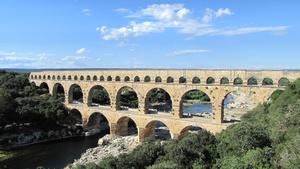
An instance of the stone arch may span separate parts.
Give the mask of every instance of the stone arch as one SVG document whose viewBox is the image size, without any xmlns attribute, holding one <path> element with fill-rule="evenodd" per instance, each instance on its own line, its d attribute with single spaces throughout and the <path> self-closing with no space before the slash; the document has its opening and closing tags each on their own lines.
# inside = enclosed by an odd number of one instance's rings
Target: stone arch
<svg viewBox="0 0 300 169">
<path fill-rule="evenodd" d="M 90 81 L 91 80 L 91 76 L 89 75 L 87 75 L 86 78 L 87 81 Z"/>
<path fill-rule="evenodd" d="M 80 81 L 83 81 L 84 80 L 84 76 L 80 76 Z"/>
<path fill-rule="evenodd" d="M 115 81 L 120 81 L 121 80 L 120 76 L 116 76 L 115 79 Z"/>
<path fill-rule="evenodd" d="M 62 77 L 62 80 L 66 80 L 66 76 L 64 74 Z"/>
<path fill-rule="evenodd" d="M 239 77 L 238 77 L 234 79 L 233 84 L 236 85 L 242 85 L 243 84 L 243 80 Z"/>
<path fill-rule="evenodd" d="M 34 76 L 32 75 L 29 77 L 32 79 L 34 79 Z"/>
<path fill-rule="evenodd" d="M 104 76 L 100 76 L 99 79 L 100 81 L 104 81 Z"/>
<path fill-rule="evenodd" d="M 215 79 L 212 77 L 208 77 L 206 81 L 206 84 L 214 84 L 215 83 Z"/>
<path fill-rule="evenodd" d="M 37 77 L 40 79 L 42 79 L 42 76 L 40 75 Z"/>
<path fill-rule="evenodd" d="M 124 116 L 119 119 L 118 120 L 116 124 L 116 129 L 115 134 L 119 136 L 120 136 L 137 135 L 138 133 L 137 126 L 134 120 L 131 118 L 127 116 Z"/>
<path fill-rule="evenodd" d="M 108 76 L 107 79 L 107 81 L 112 81 L 112 77 L 110 76 Z"/>
<path fill-rule="evenodd" d="M 68 111 L 68 118 L 69 118 L 68 120 L 69 122 L 78 126 L 84 127 L 83 126 L 83 120 L 82 113 L 77 109 L 72 109 Z"/>
<path fill-rule="evenodd" d="M 264 78 L 262 82 L 262 85 L 265 85 L 263 86 L 268 85 L 273 85 L 273 80 L 270 78 Z"/>
<path fill-rule="evenodd" d="M 48 80 L 51 80 L 51 76 L 49 74 L 47 77 Z"/>
<path fill-rule="evenodd" d="M 139 76 L 135 76 L 134 78 L 134 82 L 140 82 L 140 80 Z"/>
<path fill-rule="evenodd" d="M 162 78 L 159 76 L 158 76 L 155 78 L 155 82 L 158 83 L 162 82 Z"/>
<path fill-rule="evenodd" d="M 59 74 L 57 77 L 57 80 L 61 80 L 61 76 Z"/>
<path fill-rule="evenodd" d="M 150 76 L 145 76 L 144 81 L 145 82 L 150 82 L 151 80 Z"/>
<path fill-rule="evenodd" d="M 278 82 L 278 86 L 283 87 L 284 86 L 288 86 L 290 83 L 289 79 L 285 78 L 287 77 L 283 77 L 281 78 L 280 78 Z"/>
<path fill-rule="evenodd" d="M 124 80 L 125 82 L 129 82 L 130 81 L 130 77 L 129 76 L 125 76 Z"/>
<path fill-rule="evenodd" d="M 68 80 L 72 80 L 72 76 L 70 75 L 68 75 Z"/>
<path fill-rule="evenodd" d="M 49 91 L 49 87 L 47 83 L 46 82 L 42 82 L 39 87 L 40 87 L 40 93 L 42 94 L 49 93 L 50 89 Z"/>
<path fill-rule="evenodd" d="M 258 82 L 256 78 L 254 77 L 252 77 L 247 80 L 247 85 L 258 85 Z"/>
<path fill-rule="evenodd" d="M 186 83 L 187 81 L 185 77 L 180 77 L 179 79 L 179 83 Z"/>
<path fill-rule="evenodd" d="M 212 118 L 213 116 L 211 98 L 206 93 L 198 89 L 193 89 L 185 92 L 182 96 L 180 102 L 180 107 L 179 112 L 180 112 L 179 116 L 183 118 L 201 117 L 204 118 Z"/>
<path fill-rule="evenodd" d="M 35 75 L 34 78 L 37 79 L 37 75 Z"/>
<path fill-rule="evenodd" d="M 255 99 L 252 94 L 253 94 L 253 92 L 247 93 L 241 90 L 235 90 L 228 92 L 224 97 L 222 101 L 221 111 L 221 115 L 222 121 L 229 122 L 240 121 L 241 116 L 245 114 L 249 111 L 256 107 L 257 103 L 256 101 L 255 103 Z"/>
<path fill-rule="evenodd" d="M 68 95 L 68 99 L 69 103 L 75 104 L 82 103 L 83 103 L 83 92 L 81 87 L 77 84 L 72 84 L 69 89 Z"/>
<path fill-rule="evenodd" d="M 88 121 L 86 127 L 87 130 L 89 130 L 90 135 L 98 133 L 109 134 L 110 132 L 110 124 L 108 120 L 102 113 L 98 112 L 94 112 L 88 117 Z"/>
<path fill-rule="evenodd" d="M 167 83 L 174 83 L 174 78 L 169 76 L 167 79 Z"/>
<path fill-rule="evenodd" d="M 93 81 L 97 81 L 98 79 L 96 75 L 93 76 Z"/>
<path fill-rule="evenodd" d="M 137 109 L 138 107 L 138 96 L 134 89 L 130 87 L 126 86 L 125 86 L 123 87 L 122 87 L 118 90 L 116 98 L 116 106 L 117 110 L 122 110 Z"/>
<path fill-rule="evenodd" d="M 43 75 L 43 80 L 47 79 L 46 78 L 46 75 Z"/>
<path fill-rule="evenodd" d="M 199 84 L 200 82 L 200 78 L 198 77 L 193 77 L 192 82 L 194 84 Z"/>
<path fill-rule="evenodd" d="M 181 130 L 179 135 L 178 138 L 179 139 L 180 139 L 189 134 L 190 133 L 195 133 L 195 134 L 204 129 L 200 128 L 202 127 L 190 125 L 188 126 L 187 126 Z"/>
<path fill-rule="evenodd" d="M 221 86 L 222 85 L 226 85 L 229 84 L 229 79 L 226 77 L 222 77 L 220 81 Z"/>
<path fill-rule="evenodd" d="M 76 74 L 74 77 L 74 80 L 78 80 L 78 76 Z"/>
<path fill-rule="evenodd" d="M 142 139 L 151 138 L 149 139 L 154 139 L 167 140 L 172 138 L 170 129 L 169 128 L 166 124 L 158 120 L 153 120 L 146 124 L 146 125 L 142 134 Z"/>
<path fill-rule="evenodd" d="M 146 113 L 157 114 L 155 113 L 161 112 L 170 113 L 172 110 L 172 100 L 170 94 L 165 90 L 161 88 L 153 88 L 147 92 L 145 100 L 145 109 Z"/>
<path fill-rule="evenodd" d="M 55 97 L 59 98 L 63 103 L 65 100 L 65 91 L 63 86 L 61 85 L 63 84 L 57 83 L 53 86 L 53 92 L 52 92 L 54 97 Z"/>
<path fill-rule="evenodd" d="M 88 106 L 109 106 L 111 104 L 111 100 L 109 95 L 107 91 L 103 86 L 99 85 L 95 85 L 89 90 L 88 99 L 88 103 L 87 101 Z"/>
<path fill-rule="evenodd" d="M 54 74 L 52 77 L 52 80 L 55 80 L 56 78 Z"/>
</svg>

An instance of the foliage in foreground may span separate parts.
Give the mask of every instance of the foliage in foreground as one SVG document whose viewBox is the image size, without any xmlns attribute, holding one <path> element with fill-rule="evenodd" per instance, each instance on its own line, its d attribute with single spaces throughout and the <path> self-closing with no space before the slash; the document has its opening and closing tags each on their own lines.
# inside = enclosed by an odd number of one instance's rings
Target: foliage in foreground
<svg viewBox="0 0 300 169">
<path fill-rule="evenodd" d="M 191 134 L 178 141 L 174 140 L 169 143 L 162 144 L 158 141 L 146 142 L 141 145 L 128 155 L 122 155 L 118 157 L 109 157 L 96 164 L 88 164 L 85 166 L 78 166 L 75 168 L 96 169 L 126 169 L 130 168 L 141 169 L 179 169 L 183 168 L 204 169 L 214 168 L 229 169 L 262 168 L 266 169 L 271 168 L 289 169 L 299 168 L 300 164 L 300 80 L 297 80 L 288 87 L 285 91 L 275 92 L 272 96 L 269 102 L 259 106 L 244 116 L 241 123 L 235 124 L 215 136 L 208 132 L 203 130 L 197 134 Z"/>
</svg>

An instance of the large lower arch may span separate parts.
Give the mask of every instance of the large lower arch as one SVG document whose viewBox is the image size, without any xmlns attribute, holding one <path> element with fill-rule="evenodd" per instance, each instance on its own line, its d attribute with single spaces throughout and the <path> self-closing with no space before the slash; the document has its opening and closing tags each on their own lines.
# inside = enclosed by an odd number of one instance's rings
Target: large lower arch
<svg viewBox="0 0 300 169">
<path fill-rule="evenodd" d="M 228 93 L 227 93 L 222 102 L 222 117 L 223 117 L 222 121 L 227 122 L 241 121 L 240 120 L 242 115 L 246 114 L 249 111 L 256 107 L 257 105 L 253 97 L 251 92 L 249 93 L 245 93 L 241 91 L 233 91 Z"/>
<path fill-rule="evenodd" d="M 167 125 L 160 121 L 155 120 L 150 122 L 145 126 L 145 128 L 142 134 L 143 138 L 141 139 L 151 138 L 149 139 L 154 139 L 167 140 L 172 138 L 171 133 Z"/>
<path fill-rule="evenodd" d="M 69 119 L 68 118 L 69 123 L 79 126 L 83 127 L 81 126 L 83 126 L 83 122 L 82 115 L 80 111 L 76 109 L 72 109 L 68 111 L 68 115 Z"/>
<path fill-rule="evenodd" d="M 56 83 L 53 87 L 53 96 L 59 98 L 63 103 L 65 100 L 65 93 L 64 88 L 60 83 Z"/>
<path fill-rule="evenodd" d="M 94 112 L 89 116 L 88 121 L 86 127 L 86 129 L 93 133 L 91 134 L 95 134 L 100 132 L 104 134 L 109 134 L 110 132 L 110 128 L 108 119 L 101 113 L 99 112 Z"/>
<path fill-rule="evenodd" d="M 107 91 L 103 86 L 97 85 L 91 88 L 88 95 L 88 106 L 108 106 L 112 103 L 111 102 L 109 95 Z"/>
<path fill-rule="evenodd" d="M 49 93 L 49 87 L 47 83 L 46 82 L 42 82 L 39 87 L 40 90 L 39 90 L 41 94 L 44 94 Z"/>
<path fill-rule="evenodd" d="M 68 94 L 68 99 L 69 103 L 75 104 L 82 103 L 83 103 L 83 94 L 82 90 L 80 86 L 76 84 L 74 84 L 70 86 Z"/>
<path fill-rule="evenodd" d="M 193 117 L 198 117 L 211 118 L 213 117 L 212 108 L 211 98 L 204 92 L 200 90 L 196 89 L 195 89 L 187 91 L 181 98 L 180 103 L 180 117 L 186 118 Z"/>
<path fill-rule="evenodd" d="M 138 132 L 136 124 L 133 119 L 129 118 L 131 117 L 124 116 L 122 117 L 117 121 L 115 134 L 119 136 L 123 136 L 136 135 L 138 134 Z"/>
<path fill-rule="evenodd" d="M 204 130 L 200 127 L 191 125 L 189 126 L 188 126 L 182 129 L 178 137 L 178 139 L 180 139 L 189 134 L 190 133 L 195 133 L 195 134 L 202 130 Z"/>
<path fill-rule="evenodd" d="M 154 113 L 154 114 L 159 112 L 170 113 L 172 110 L 172 101 L 170 96 L 168 92 L 161 88 L 155 88 L 148 91 L 148 92 L 146 96 L 145 103 L 145 107 L 146 113 Z"/>
<path fill-rule="evenodd" d="M 116 105 L 117 110 L 122 110 L 137 109 L 138 107 L 138 100 L 137 93 L 130 87 L 127 86 L 120 88 L 118 92 L 117 91 Z"/>
</svg>

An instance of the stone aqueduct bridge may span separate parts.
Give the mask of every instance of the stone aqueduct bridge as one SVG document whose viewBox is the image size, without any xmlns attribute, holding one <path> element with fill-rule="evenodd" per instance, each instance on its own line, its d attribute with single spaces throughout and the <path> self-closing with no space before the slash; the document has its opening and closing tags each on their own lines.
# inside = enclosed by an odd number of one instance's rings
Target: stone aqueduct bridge
<svg viewBox="0 0 300 169">
<path fill-rule="evenodd" d="M 151 131 L 147 128 L 154 121 L 158 121 L 162 122 L 168 127 L 173 138 L 177 138 L 191 126 L 197 126 L 215 133 L 225 129 L 229 124 L 223 122 L 223 103 L 224 99 L 230 92 L 237 91 L 243 92 L 254 99 L 257 103 L 261 103 L 267 100 L 274 91 L 281 87 L 279 81 L 286 80 L 293 81 L 300 77 L 300 71 L 262 70 L 180 70 L 162 69 L 158 70 L 154 69 L 102 69 L 98 70 L 56 70 L 33 72 L 30 75 L 30 81 L 38 85 L 46 82 L 49 87 L 49 91 L 52 95 L 55 91 L 55 85 L 58 83 L 63 86 L 65 95 L 65 105 L 71 109 L 76 109 L 81 112 L 83 123 L 86 125 L 92 113 L 99 112 L 105 116 L 109 123 L 111 134 L 118 134 L 122 135 L 122 130 L 126 129 L 127 124 L 122 124 L 123 119 L 129 117 L 136 123 L 139 139 L 144 139 Z M 195 117 L 191 118 L 184 118 L 182 114 L 182 99 L 186 92 L 197 89 L 204 92 L 210 97 L 212 106 L 213 115 L 212 119 L 199 118 Z M 149 91 L 155 88 L 160 88 L 166 91 L 170 96 L 172 103 L 172 109 L 170 113 L 147 114 L 147 96 Z M 138 109 L 118 110 L 118 91 L 126 86 L 131 87 L 137 93 L 138 101 Z M 111 101 L 110 106 L 92 107 L 88 105 L 89 92 L 94 85 L 99 85 L 105 88 L 109 95 Z M 83 94 L 83 103 L 79 104 L 72 104 L 70 101 L 70 89 L 73 84 L 77 84 L 81 87 Z M 272 83 L 264 84 L 264 78 L 272 79 Z M 248 84 L 251 77 L 257 84 L 252 85 Z"/>
</svg>

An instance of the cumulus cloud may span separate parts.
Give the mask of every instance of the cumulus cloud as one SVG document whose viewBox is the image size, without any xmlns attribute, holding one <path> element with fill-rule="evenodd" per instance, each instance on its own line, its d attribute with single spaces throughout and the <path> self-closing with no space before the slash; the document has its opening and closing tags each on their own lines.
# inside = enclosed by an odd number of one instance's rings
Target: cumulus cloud
<svg viewBox="0 0 300 169">
<path fill-rule="evenodd" d="M 82 9 L 81 11 L 84 15 L 89 16 L 91 15 L 91 10 L 89 9 Z"/>
<path fill-rule="evenodd" d="M 76 54 L 81 55 L 85 53 L 86 53 L 86 48 L 81 48 L 77 50 L 76 53 Z"/>
<path fill-rule="evenodd" d="M 198 19 L 199 17 L 192 17 L 192 11 L 184 6 L 183 4 L 154 4 L 148 6 L 145 8 L 135 12 L 130 11 L 129 9 L 123 8 L 116 9 L 115 11 L 127 14 L 126 17 L 138 17 L 140 21 L 138 22 L 134 21 L 130 21 L 127 25 L 115 28 L 110 28 L 106 26 L 97 27 L 96 30 L 101 33 L 102 39 L 107 40 L 123 40 L 132 37 L 136 37 L 151 33 L 159 32 L 163 32 L 167 29 L 173 29 L 180 33 L 185 34 L 189 36 L 204 36 L 209 35 L 214 36 L 221 35 L 225 36 L 232 35 L 239 35 L 252 33 L 265 32 L 280 32 L 285 31 L 289 28 L 286 26 L 270 26 L 242 27 L 232 27 L 218 28 L 213 24 L 214 20 L 215 20 L 224 16 L 229 16 L 235 14 L 232 10 L 228 8 L 220 8 L 215 10 L 209 8 L 205 9 L 204 15 Z"/>
<path fill-rule="evenodd" d="M 180 50 L 172 52 L 170 55 L 175 56 L 179 56 L 190 55 L 202 53 L 208 52 L 208 50 L 204 49 L 188 49 L 186 50 Z"/>
</svg>

